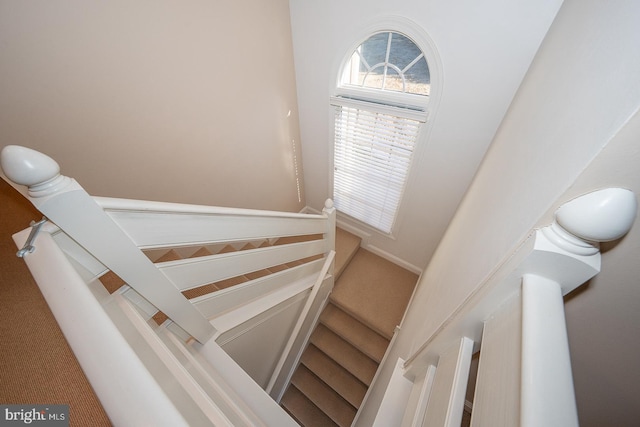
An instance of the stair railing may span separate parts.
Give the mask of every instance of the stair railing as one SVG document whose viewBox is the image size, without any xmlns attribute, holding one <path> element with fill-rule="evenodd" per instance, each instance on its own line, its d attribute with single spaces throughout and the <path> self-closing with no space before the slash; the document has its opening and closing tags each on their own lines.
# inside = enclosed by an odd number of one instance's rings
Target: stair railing
<svg viewBox="0 0 640 427">
<path fill-rule="evenodd" d="M 185 273 L 178 265 L 171 268 L 159 268 L 140 250 L 165 246 L 176 246 L 207 242 L 275 238 L 283 235 L 322 233 L 325 238 L 320 242 L 301 244 L 299 248 L 288 250 L 298 252 L 297 256 L 283 254 L 284 248 L 279 251 L 284 257 L 295 258 L 300 254 L 309 256 L 328 252 L 335 244 L 335 225 L 330 226 L 330 214 L 312 215 L 201 206 L 92 197 L 73 179 L 60 174 L 60 168 L 54 160 L 39 152 L 21 146 L 6 146 L 2 153 L 2 167 L 7 177 L 14 183 L 28 187 L 28 198 L 43 215 L 141 295 L 151 304 L 166 315 L 189 335 L 204 343 L 217 332 L 205 316 L 180 292 L 194 286 L 198 282 L 193 273 Z M 254 253 L 252 259 L 257 260 L 264 259 L 267 253 Z M 214 265 L 212 261 L 203 267 L 210 271 Z M 255 269 L 261 268 L 258 260 Z"/>
<path fill-rule="evenodd" d="M 431 336 L 405 360 L 399 358 L 373 426 L 394 425 L 403 426 L 460 426 L 465 406 L 471 407 L 471 426 L 578 426 L 578 421 L 564 313 L 563 297 L 599 273 L 601 266 L 600 242 L 617 240 L 629 231 L 636 216 L 637 200 L 630 190 L 610 188 L 593 192 L 568 202 L 557 210 L 553 224 L 533 232 L 509 259 L 452 313 Z M 480 348 L 480 354 L 473 404 L 465 401 L 472 354 Z M 406 401 L 406 407 L 397 403 Z"/>
<path fill-rule="evenodd" d="M 300 329 L 314 323 L 333 284 L 332 272 L 335 243 L 335 210 L 330 200 L 321 214 L 304 214 L 92 197 L 72 178 L 61 175 L 59 165 L 46 155 L 24 147 L 8 146 L 2 150 L 1 165 L 5 176 L 15 184 L 27 186 L 27 191 L 19 190 L 49 221 L 37 223 L 28 239 L 26 230 L 13 236 L 21 247 L 24 243 L 27 264 L 41 287 L 48 303 L 55 305 L 54 313 L 92 383 L 111 418 L 129 422 L 140 415 L 136 408 L 123 409 L 134 396 L 125 397 L 110 385 L 115 381 L 126 382 L 130 375 L 122 372 L 140 371 L 138 386 L 130 388 L 140 392 L 154 386 L 152 376 L 136 367 L 140 362 L 125 344 L 128 335 L 140 335 L 134 348 L 155 348 L 156 356 L 148 354 L 140 359 L 162 357 L 167 367 L 211 421 L 217 419 L 225 426 L 225 416 L 244 418 L 237 409 L 221 411 L 177 362 L 175 354 L 189 352 L 198 360 L 210 353 L 236 372 L 221 389 L 238 396 L 244 393 L 256 397 L 257 406 L 249 402 L 228 405 L 253 409 L 250 416 L 288 426 L 290 421 L 256 384 L 249 387 L 250 377 L 238 370 L 214 339 L 222 332 L 213 325 L 236 325 L 252 314 L 306 297 L 302 313 L 292 327 L 296 333 L 285 346 L 295 357 L 304 343 Z M 247 242 L 266 242 L 265 246 L 166 262 L 153 262 L 149 253 L 171 249 L 186 251 L 195 246 L 239 245 Z M 184 295 L 190 290 L 240 275 L 286 264 L 288 270 L 272 272 L 271 276 L 255 278 L 239 285 L 189 299 Z M 112 364 L 108 358 L 92 355 L 93 348 L 104 347 L 103 341 L 112 343 L 123 350 L 117 367 L 104 369 Z M 87 337 L 92 323 L 90 312 L 117 316 L 110 321 L 94 319 L 104 331 L 100 345 Z M 126 284 L 110 296 L 98 280 L 110 270 Z M 181 425 L 178 418 L 187 414 L 195 419 L 200 416 L 183 408 L 174 410 L 167 407 L 164 424 Z M 287 374 L 291 359 L 282 354 L 278 365 L 281 377 Z M 149 318 L 160 311 L 170 319 L 156 327 Z M 159 401 L 177 391 L 153 390 Z M 201 376 L 208 369 L 216 370 L 215 361 L 207 360 L 214 368 L 198 367 Z M 159 339 L 175 342 L 168 347 L 157 344 Z M 67 303 L 65 295 L 83 307 L 76 310 L 72 302 Z M 286 238 L 307 236 L 301 241 Z M 59 262 L 44 259 L 50 255 Z M 102 303 L 104 311 L 96 309 Z M 55 284 L 47 277 L 55 277 Z"/>
</svg>

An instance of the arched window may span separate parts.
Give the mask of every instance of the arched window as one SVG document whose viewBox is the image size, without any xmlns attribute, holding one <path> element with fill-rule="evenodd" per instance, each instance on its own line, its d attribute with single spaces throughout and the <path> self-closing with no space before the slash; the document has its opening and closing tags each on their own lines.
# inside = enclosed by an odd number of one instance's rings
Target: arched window
<svg viewBox="0 0 640 427">
<path fill-rule="evenodd" d="M 391 233 L 404 192 L 416 142 L 422 125 L 427 119 L 426 109 L 430 90 L 430 75 L 425 55 L 415 42 L 405 35 L 394 31 L 383 31 L 371 35 L 352 52 L 341 68 L 338 84 L 331 102 L 335 107 L 333 197 L 337 210 L 386 233 Z"/>
</svg>

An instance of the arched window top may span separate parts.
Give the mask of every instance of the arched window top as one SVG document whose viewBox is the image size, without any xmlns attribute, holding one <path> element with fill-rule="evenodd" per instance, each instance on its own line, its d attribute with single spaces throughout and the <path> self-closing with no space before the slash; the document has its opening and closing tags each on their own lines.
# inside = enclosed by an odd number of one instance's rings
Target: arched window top
<svg viewBox="0 0 640 427">
<path fill-rule="evenodd" d="M 386 235 L 392 236 L 406 186 L 414 153 L 422 128 L 427 122 L 429 114 L 431 89 L 431 74 L 426 61 L 434 58 L 432 45 L 419 28 L 404 19 L 389 19 L 369 32 L 366 39 L 358 45 L 352 45 L 340 66 L 335 72 L 336 84 L 330 102 L 335 111 L 333 157 L 333 197 L 336 208 L 341 213 Z M 434 78 L 440 75 L 437 61 L 434 68 Z M 435 84 L 434 94 L 440 85 Z"/>
<path fill-rule="evenodd" d="M 430 95 L 430 75 L 428 65 L 424 54 L 417 44 L 408 37 L 398 32 L 392 31 L 382 31 L 374 34 L 357 47 L 343 67 L 340 86 L 347 88 L 360 88 L 426 96 Z"/>
</svg>

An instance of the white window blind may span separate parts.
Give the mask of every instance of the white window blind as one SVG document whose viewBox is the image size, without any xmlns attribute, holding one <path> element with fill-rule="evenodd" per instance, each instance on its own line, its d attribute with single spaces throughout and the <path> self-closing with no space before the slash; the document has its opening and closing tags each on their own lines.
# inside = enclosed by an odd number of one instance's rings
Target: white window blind
<svg viewBox="0 0 640 427">
<path fill-rule="evenodd" d="M 335 125 L 334 168 L 334 202 L 338 210 L 386 233 L 391 233 L 395 218 L 404 190 L 417 136 L 421 122 L 413 118 L 374 109 L 339 104 L 336 108 Z"/>
</svg>

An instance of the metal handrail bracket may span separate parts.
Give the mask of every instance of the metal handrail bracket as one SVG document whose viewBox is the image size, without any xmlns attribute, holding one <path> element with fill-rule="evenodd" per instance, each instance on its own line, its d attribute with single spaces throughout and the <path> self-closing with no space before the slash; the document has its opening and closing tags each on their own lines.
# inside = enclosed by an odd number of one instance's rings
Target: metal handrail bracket
<svg viewBox="0 0 640 427">
<path fill-rule="evenodd" d="M 17 257 L 23 258 L 26 254 L 31 253 L 35 251 L 35 247 L 33 244 L 41 228 L 48 220 L 45 216 L 39 222 L 31 221 L 30 225 L 31 229 L 30 233 L 22 249 L 17 252 Z"/>
</svg>

